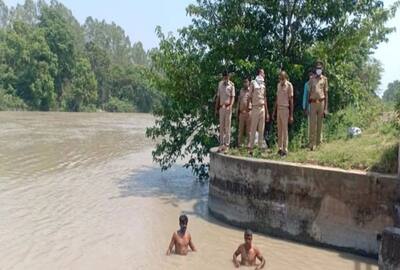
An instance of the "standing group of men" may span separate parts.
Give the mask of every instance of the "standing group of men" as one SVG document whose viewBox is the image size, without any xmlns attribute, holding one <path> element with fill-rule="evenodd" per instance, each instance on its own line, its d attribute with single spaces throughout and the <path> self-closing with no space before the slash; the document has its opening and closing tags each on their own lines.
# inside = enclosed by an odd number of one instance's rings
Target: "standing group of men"
<svg viewBox="0 0 400 270">
<path fill-rule="evenodd" d="M 258 146 L 264 149 L 263 138 L 266 123 L 272 120 L 277 122 L 278 136 L 278 154 L 283 157 L 287 155 L 288 151 L 288 125 L 294 122 L 293 114 L 294 108 L 294 93 L 293 86 L 289 80 L 288 75 L 285 71 L 281 71 L 279 75 L 279 82 L 277 86 L 276 100 L 274 106 L 272 117 L 270 117 L 266 92 L 265 74 L 263 69 L 258 69 L 256 78 L 253 81 L 249 78 L 243 78 L 243 87 L 240 91 L 238 102 L 237 110 L 239 125 L 239 135 L 238 142 L 239 146 L 243 146 L 246 136 L 248 140 L 247 146 L 251 155 L 256 141 L 256 133 L 258 133 Z M 323 62 L 317 61 L 314 70 L 309 72 L 309 79 L 304 86 L 303 107 L 304 111 L 308 117 L 309 127 L 309 146 L 312 151 L 321 143 L 322 127 L 323 119 L 326 115 L 328 111 L 328 80 L 323 74 Z M 226 153 L 229 149 L 231 136 L 231 122 L 234 102 L 235 100 L 235 85 L 230 80 L 228 72 L 223 72 L 223 79 L 218 85 L 216 106 L 215 111 L 219 114 L 220 128 L 220 146 L 218 151 Z"/>
</svg>

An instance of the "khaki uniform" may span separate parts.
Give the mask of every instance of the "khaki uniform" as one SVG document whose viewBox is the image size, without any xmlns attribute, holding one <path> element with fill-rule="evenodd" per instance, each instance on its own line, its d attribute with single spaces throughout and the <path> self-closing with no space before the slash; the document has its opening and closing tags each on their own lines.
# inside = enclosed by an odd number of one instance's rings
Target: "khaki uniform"
<svg viewBox="0 0 400 270">
<path fill-rule="evenodd" d="M 313 148 L 321 143 L 324 113 L 325 107 L 325 103 L 326 99 L 325 92 L 328 93 L 328 81 L 325 76 L 321 75 L 320 77 L 316 77 L 309 81 L 310 93 L 309 92 L 310 113 L 310 122 L 309 135 L 310 147 Z"/>
<path fill-rule="evenodd" d="M 239 132 L 238 143 L 240 147 L 244 142 L 244 136 L 246 136 L 249 141 L 250 136 L 251 120 L 251 104 L 249 104 L 250 98 L 250 89 L 243 89 L 240 91 L 238 108 L 239 112 Z"/>
<path fill-rule="evenodd" d="M 288 150 L 288 123 L 290 114 L 289 109 L 289 105 L 290 107 L 289 101 L 293 96 L 293 88 L 292 84 L 287 80 L 284 84 L 278 83 L 277 90 L 277 117 L 278 139 L 278 146 L 280 150 L 287 152 Z"/>
<path fill-rule="evenodd" d="M 250 135 L 249 148 L 254 148 L 256 132 L 258 132 L 258 144 L 260 148 L 263 146 L 263 136 L 265 128 L 265 112 L 266 86 L 264 82 L 258 82 L 255 80 L 251 82 L 250 93 L 250 99 L 252 104 L 251 123 Z"/>
<path fill-rule="evenodd" d="M 235 91 L 235 87 L 233 82 L 229 81 L 226 83 L 223 81 L 221 81 L 218 86 L 217 96 L 219 97 L 219 111 L 220 133 L 220 145 L 229 146 L 231 137 L 231 128 L 232 108 L 233 104 L 230 103 L 232 98 L 232 103 L 234 102 Z"/>
</svg>

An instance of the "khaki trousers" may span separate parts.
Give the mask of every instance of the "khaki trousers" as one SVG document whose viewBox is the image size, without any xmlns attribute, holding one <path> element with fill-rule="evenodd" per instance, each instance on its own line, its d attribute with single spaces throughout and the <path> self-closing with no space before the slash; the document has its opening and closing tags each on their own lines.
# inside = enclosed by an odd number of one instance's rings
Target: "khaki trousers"
<svg viewBox="0 0 400 270">
<path fill-rule="evenodd" d="M 239 117 L 239 130 L 238 143 L 240 147 L 243 143 L 244 145 L 244 137 L 246 137 L 248 141 L 250 138 L 251 119 L 251 112 L 247 112 L 247 113 L 240 112 Z"/>
<path fill-rule="evenodd" d="M 264 105 L 261 106 L 253 106 L 251 116 L 251 124 L 250 135 L 249 148 L 253 148 L 255 143 L 255 140 L 256 132 L 258 132 L 258 144 L 261 149 L 263 145 L 263 138 L 265 127 L 265 109 Z"/>
<path fill-rule="evenodd" d="M 230 146 L 231 129 L 231 126 L 232 110 L 221 107 L 219 111 L 220 131 L 220 145 Z"/>
<path fill-rule="evenodd" d="M 278 145 L 279 149 L 284 151 L 287 152 L 288 150 L 288 128 L 289 112 L 289 108 L 287 107 L 278 107 L 277 112 L 277 118 L 278 138 Z"/>
<path fill-rule="evenodd" d="M 317 146 L 321 143 L 323 123 L 324 114 L 325 102 L 323 101 L 319 103 L 311 103 L 310 118 L 310 126 L 309 131 L 310 135 L 309 136 L 310 146 L 311 148 Z"/>
</svg>

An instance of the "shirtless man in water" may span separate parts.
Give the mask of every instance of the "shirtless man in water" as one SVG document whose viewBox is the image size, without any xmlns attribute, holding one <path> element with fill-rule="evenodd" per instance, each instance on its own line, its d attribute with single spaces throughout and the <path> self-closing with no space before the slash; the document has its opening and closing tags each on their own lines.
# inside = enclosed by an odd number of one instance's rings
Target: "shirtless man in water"
<svg viewBox="0 0 400 270">
<path fill-rule="evenodd" d="M 189 251 L 189 246 L 192 251 L 196 251 L 196 249 L 192 241 L 191 236 L 189 232 L 187 232 L 188 217 L 185 215 L 181 215 L 179 218 L 179 222 L 180 228 L 178 231 L 173 233 L 171 241 L 167 251 L 165 254 L 170 255 L 172 252 L 175 245 L 175 254 L 180 255 L 187 255 Z"/>
<path fill-rule="evenodd" d="M 233 262 L 236 268 L 240 268 L 240 265 L 245 266 L 256 266 L 255 270 L 258 270 L 264 268 L 266 262 L 259 250 L 252 243 L 252 231 L 250 230 L 246 230 L 244 234 L 244 237 L 245 243 L 241 244 L 238 248 L 233 255 Z M 257 265 L 256 263 L 257 257 L 261 262 L 261 263 Z M 241 256 L 241 262 L 238 261 L 237 258 L 240 254 Z"/>
</svg>

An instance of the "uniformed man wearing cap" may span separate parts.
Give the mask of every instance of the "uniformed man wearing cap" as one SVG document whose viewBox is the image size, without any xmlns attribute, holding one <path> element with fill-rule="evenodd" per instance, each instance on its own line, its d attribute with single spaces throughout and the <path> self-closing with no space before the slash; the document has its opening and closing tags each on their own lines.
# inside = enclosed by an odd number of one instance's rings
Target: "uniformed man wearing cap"
<svg viewBox="0 0 400 270">
<path fill-rule="evenodd" d="M 217 95 L 216 108 L 215 108 L 219 115 L 219 121 L 220 127 L 219 125 L 220 135 L 220 146 L 218 150 L 220 152 L 224 151 L 225 153 L 229 150 L 231 134 L 231 126 L 232 110 L 234 102 L 235 92 L 235 88 L 234 84 L 230 80 L 228 72 L 224 71 L 222 75 L 223 75 L 223 80 L 219 82 L 218 86 Z"/>
<path fill-rule="evenodd" d="M 256 133 L 258 131 L 258 144 L 261 149 L 263 146 L 263 137 L 265 126 L 265 122 L 269 122 L 269 117 L 268 106 L 267 102 L 266 93 L 265 74 L 263 69 L 259 69 L 257 73 L 257 77 L 251 82 L 250 89 L 250 94 L 249 105 L 252 108 L 251 119 L 250 140 L 248 146 L 250 154 L 252 154 L 253 148 L 255 143 Z"/>
<path fill-rule="evenodd" d="M 243 87 L 240 92 L 238 100 L 238 111 L 237 109 L 238 115 L 239 127 L 238 144 L 240 148 L 244 143 L 244 138 L 246 137 L 248 141 L 250 137 L 251 114 L 251 107 L 249 107 L 250 89 L 250 80 L 249 78 L 245 78 L 243 82 Z"/>
<path fill-rule="evenodd" d="M 278 153 L 281 157 L 287 156 L 288 150 L 288 123 L 293 124 L 293 85 L 289 82 L 287 73 L 285 71 L 281 71 L 279 75 L 279 82 L 277 86 L 277 94 L 275 106 L 274 108 L 273 119 L 277 116 L 278 143 L 279 150 Z"/>
<path fill-rule="evenodd" d="M 312 151 L 321 143 L 321 137 L 323 125 L 323 119 L 328 113 L 328 79 L 323 74 L 323 63 L 317 60 L 315 68 L 315 76 L 310 80 L 309 85 L 309 98 L 308 98 L 310 106 L 310 119 L 309 140 L 310 144 L 309 146 Z"/>
</svg>

